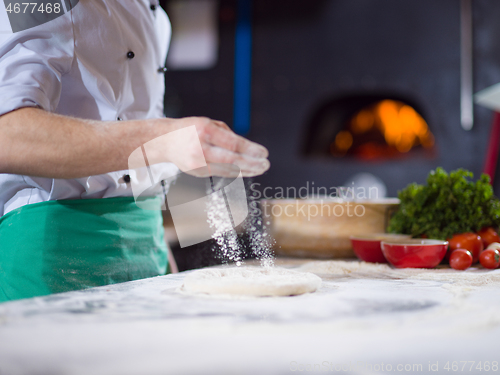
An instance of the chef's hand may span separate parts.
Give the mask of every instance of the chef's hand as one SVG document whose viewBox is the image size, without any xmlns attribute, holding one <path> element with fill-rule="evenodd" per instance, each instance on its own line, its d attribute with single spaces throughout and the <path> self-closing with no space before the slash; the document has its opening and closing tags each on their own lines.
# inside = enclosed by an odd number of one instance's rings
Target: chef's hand
<svg viewBox="0 0 500 375">
<path fill-rule="evenodd" d="M 268 150 L 264 147 L 248 140 L 236 134 L 223 122 L 201 117 L 190 117 L 179 119 L 166 119 L 169 123 L 171 129 L 159 143 L 163 156 L 158 152 L 153 152 L 160 157 L 166 157 L 168 161 L 177 165 L 181 171 L 199 177 L 215 176 L 228 177 L 237 177 L 241 169 L 242 176 L 249 177 L 259 175 L 268 170 L 270 166 L 268 159 Z"/>
</svg>

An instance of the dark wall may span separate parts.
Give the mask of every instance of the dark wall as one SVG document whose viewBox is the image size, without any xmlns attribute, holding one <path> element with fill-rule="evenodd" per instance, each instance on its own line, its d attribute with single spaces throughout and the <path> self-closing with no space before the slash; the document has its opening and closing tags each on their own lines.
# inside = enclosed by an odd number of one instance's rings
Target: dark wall
<svg viewBox="0 0 500 375">
<path fill-rule="evenodd" d="M 448 170 L 462 167 L 473 171 L 477 177 L 482 170 L 492 116 L 492 111 L 475 106 L 475 125 L 471 131 L 464 131 L 460 124 L 460 0 L 253 0 L 252 114 L 249 138 L 266 145 L 270 149 L 271 170 L 255 180 L 265 186 L 300 187 L 312 182 L 317 186 L 339 186 L 355 173 L 370 172 L 381 178 L 388 187 L 389 196 L 395 196 L 397 191 L 413 181 L 423 182 L 430 169 L 441 166 Z M 327 100 L 353 94 L 372 94 L 385 93 L 407 97 L 417 104 L 436 138 L 437 157 L 431 159 L 419 157 L 402 161 L 378 162 L 362 162 L 350 159 L 308 158 L 301 153 L 308 123 L 316 110 Z M 233 65 L 236 1 L 222 0 L 220 15 L 220 57 L 217 67 L 204 71 L 171 71 L 166 74 L 166 113 L 171 116 L 205 115 L 232 123 Z M 474 92 L 500 81 L 500 2 L 493 0 L 474 0 Z M 500 190 L 500 175 L 495 185 L 498 194 Z"/>
<path fill-rule="evenodd" d="M 219 19 L 219 29 L 220 43 L 218 63 L 213 69 L 204 70 L 168 71 L 165 76 L 166 83 L 165 110 L 166 115 L 170 117 L 199 116 L 204 116 L 224 121 L 230 126 L 232 122 L 233 110 L 233 82 L 234 48 L 234 37 L 236 17 L 236 2 L 232 0 L 220 0 Z M 166 9 L 167 1 L 162 1 L 162 6 Z"/>
</svg>

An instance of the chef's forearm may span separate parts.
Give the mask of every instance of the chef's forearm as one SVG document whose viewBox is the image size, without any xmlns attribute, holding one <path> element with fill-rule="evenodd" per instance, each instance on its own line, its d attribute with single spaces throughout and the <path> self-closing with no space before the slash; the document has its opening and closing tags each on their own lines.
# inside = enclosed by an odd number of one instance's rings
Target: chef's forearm
<svg viewBox="0 0 500 375">
<path fill-rule="evenodd" d="M 0 116 L 0 173 L 8 173 L 41 177 L 58 178 L 75 178 L 101 174 L 128 168 L 128 157 L 137 147 L 162 133 L 158 127 L 168 127 L 168 123 L 160 125 L 158 122 L 150 121 L 104 122 L 78 119 L 54 114 L 35 108 L 24 108 Z"/>
<path fill-rule="evenodd" d="M 255 176 L 263 173 L 269 168 L 268 153 L 266 148 L 235 134 L 222 122 L 202 117 L 191 117 L 179 119 L 151 119 L 127 121 L 113 121 L 105 122 L 80 119 L 54 114 L 35 108 L 24 108 L 0 116 L 0 173 L 7 173 L 41 177 L 68 179 L 96 175 L 128 169 L 128 160 L 133 151 L 145 143 L 174 131 L 194 127 L 196 132 L 194 138 L 191 132 L 177 134 L 177 136 L 164 138 L 148 151 L 148 161 L 152 163 L 163 162 L 172 162 L 182 170 L 195 175 L 205 176 L 206 172 L 198 170 L 200 165 L 210 164 L 209 173 L 220 176 L 232 176 L 235 172 L 231 165 L 237 165 L 244 176 Z"/>
</svg>

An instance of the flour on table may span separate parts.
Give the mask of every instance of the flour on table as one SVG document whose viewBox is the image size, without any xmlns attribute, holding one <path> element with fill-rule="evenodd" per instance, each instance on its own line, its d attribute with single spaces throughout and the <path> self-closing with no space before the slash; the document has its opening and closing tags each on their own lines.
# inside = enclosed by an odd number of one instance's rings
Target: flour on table
<svg viewBox="0 0 500 375">
<path fill-rule="evenodd" d="M 371 263 L 355 261 L 337 261 L 314 261 L 306 263 L 297 269 L 318 274 L 345 275 L 353 273 L 364 273 L 368 272 L 385 273 L 391 271 L 391 267 L 386 264 Z"/>
<path fill-rule="evenodd" d="M 460 271 L 452 269 L 447 266 L 439 266 L 434 269 L 425 269 L 413 268 L 397 269 L 393 268 L 387 264 L 382 264 L 354 261 L 314 261 L 305 264 L 298 268 L 298 270 L 321 275 L 335 275 L 339 276 L 346 275 L 353 277 L 366 278 L 372 277 L 377 278 L 415 279 L 422 280 L 439 281 L 452 284 L 459 286 L 472 286 L 495 285 L 500 284 L 500 270 L 488 270 L 476 265 L 464 271 Z"/>
<path fill-rule="evenodd" d="M 203 269 L 195 271 L 187 275 L 181 290 L 193 293 L 219 294 L 232 295 L 257 296 L 283 296 L 298 295 L 315 291 L 321 286 L 321 278 L 311 273 L 300 272 L 276 267 L 228 267 L 226 268 L 219 268 Z"/>
</svg>

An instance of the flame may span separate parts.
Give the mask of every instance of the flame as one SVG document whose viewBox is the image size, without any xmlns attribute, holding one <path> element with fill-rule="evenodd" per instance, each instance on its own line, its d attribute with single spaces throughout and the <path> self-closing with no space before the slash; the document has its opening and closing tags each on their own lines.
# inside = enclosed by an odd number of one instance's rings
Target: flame
<svg viewBox="0 0 500 375">
<path fill-rule="evenodd" d="M 358 157 L 369 160 L 388 157 L 395 157 L 399 154 L 407 153 L 415 147 L 432 148 L 435 142 L 434 137 L 422 116 L 412 107 L 400 101 L 386 99 L 370 105 L 357 112 L 350 120 L 347 127 L 338 133 L 330 146 L 330 153 L 335 156 L 342 156 L 352 151 Z M 380 143 L 381 138 L 386 141 Z"/>
<path fill-rule="evenodd" d="M 359 134 L 364 133 L 370 130 L 374 126 L 375 122 L 375 117 L 373 111 L 368 110 L 364 109 L 360 111 L 354 118 L 351 125 L 351 129 L 354 134 Z"/>
<path fill-rule="evenodd" d="M 420 144 L 424 147 L 429 148 L 434 145 L 434 138 L 425 121 L 412 107 L 401 102 L 387 99 L 360 111 L 354 116 L 349 127 L 355 135 L 369 131 L 374 125 L 378 128 L 384 137 L 387 144 L 396 148 L 399 152 L 404 153 L 408 152 L 414 147 Z"/>
<path fill-rule="evenodd" d="M 334 144 L 336 149 L 337 150 L 341 152 L 345 152 L 352 146 L 353 142 L 353 138 L 352 134 L 348 131 L 340 131 L 336 136 Z"/>
</svg>

